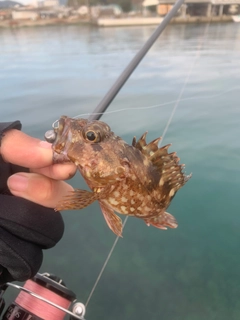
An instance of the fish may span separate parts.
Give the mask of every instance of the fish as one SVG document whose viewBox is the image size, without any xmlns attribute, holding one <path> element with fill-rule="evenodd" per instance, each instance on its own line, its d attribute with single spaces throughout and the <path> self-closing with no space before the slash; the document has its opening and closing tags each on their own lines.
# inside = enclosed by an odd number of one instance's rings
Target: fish
<svg viewBox="0 0 240 320">
<path fill-rule="evenodd" d="M 191 174 L 185 175 L 184 170 L 185 164 L 179 164 L 180 159 L 175 152 L 168 152 L 171 143 L 158 148 L 161 137 L 157 138 L 149 143 L 146 142 L 147 131 L 138 140 L 134 137 L 131 146 L 112 131 L 109 125 L 104 122 L 97 120 L 90 121 L 82 118 L 70 118 L 62 115 L 54 125 L 54 139 L 52 137 L 53 163 L 74 162 L 91 191 L 76 189 L 65 196 L 57 205 L 56 210 L 83 209 L 97 200 L 108 226 L 117 236 L 122 237 L 122 221 L 116 213 L 140 218 L 149 226 L 153 226 L 160 229 L 177 228 L 178 224 L 174 216 L 166 211 L 178 190 L 191 178 Z"/>
</svg>

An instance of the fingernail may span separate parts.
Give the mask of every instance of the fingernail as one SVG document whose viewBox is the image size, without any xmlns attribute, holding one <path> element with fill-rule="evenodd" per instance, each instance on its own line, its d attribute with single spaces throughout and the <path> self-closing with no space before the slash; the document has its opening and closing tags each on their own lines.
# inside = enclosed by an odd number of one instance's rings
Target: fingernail
<svg viewBox="0 0 240 320">
<path fill-rule="evenodd" d="M 8 186 L 11 190 L 18 191 L 23 191 L 27 189 L 28 185 L 28 178 L 24 175 L 20 173 L 16 174 L 15 174 L 10 177 L 9 176 L 8 182 Z"/>
<path fill-rule="evenodd" d="M 40 141 L 39 143 L 40 147 L 47 149 L 51 149 L 52 148 L 52 144 L 51 144 L 46 141 Z"/>
</svg>

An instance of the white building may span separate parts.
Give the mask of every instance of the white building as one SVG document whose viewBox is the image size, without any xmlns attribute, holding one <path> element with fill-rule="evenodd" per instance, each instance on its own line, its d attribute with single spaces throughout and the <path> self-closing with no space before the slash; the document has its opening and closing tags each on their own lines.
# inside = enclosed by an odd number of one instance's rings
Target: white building
<svg viewBox="0 0 240 320">
<path fill-rule="evenodd" d="M 18 2 L 24 5 L 28 5 L 32 6 L 36 8 L 45 7 L 54 7 L 59 6 L 59 1 L 57 0 L 18 0 Z"/>
</svg>

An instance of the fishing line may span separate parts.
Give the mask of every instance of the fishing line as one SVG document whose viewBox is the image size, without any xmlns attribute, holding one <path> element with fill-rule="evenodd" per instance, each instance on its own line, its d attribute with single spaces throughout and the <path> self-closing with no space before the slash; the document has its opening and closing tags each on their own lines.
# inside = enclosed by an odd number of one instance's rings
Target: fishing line
<svg viewBox="0 0 240 320">
<path fill-rule="evenodd" d="M 184 1 L 185 0 L 177 0 L 172 8 L 164 18 L 160 25 L 159 25 L 151 36 L 139 51 L 130 62 L 116 81 L 107 93 L 93 112 L 88 119 L 93 120 L 99 119 L 103 113 L 108 107 L 112 101 L 121 89 L 127 80 L 131 75 L 135 69 L 149 50 L 161 34 L 165 28 L 171 20 L 177 13 Z M 118 237 L 117 237 L 102 268 L 96 281 L 87 300 L 86 306 L 89 302 L 91 297 L 95 290 L 98 283 L 107 264 L 118 241 Z M 128 217 L 126 217 L 123 223 L 123 227 L 125 226 Z"/>
<path fill-rule="evenodd" d="M 176 103 L 178 102 L 178 103 L 191 100 L 209 99 L 213 99 L 226 94 L 232 91 L 240 89 L 240 86 L 238 86 L 236 85 L 226 90 L 216 94 L 207 96 L 195 96 L 183 98 L 182 99 L 178 97 L 178 99 L 170 101 L 156 105 L 140 107 L 135 107 L 123 108 L 115 110 L 108 111 L 99 113 L 85 113 L 74 116 L 73 118 L 79 118 L 85 116 L 89 116 L 90 114 L 97 115 L 101 115 L 110 114 L 133 110 L 137 111 L 142 110 L 144 110 L 158 108 Z"/>
<path fill-rule="evenodd" d="M 204 33 L 201 39 L 202 43 L 198 46 L 196 55 L 193 63 L 190 68 L 186 78 L 185 79 L 183 86 L 181 90 L 171 113 L 168 121 L 163 132 L 161 141 L 159 142 L 159 146 L 160 146 L 165 136 L 172 121 L 173 117 L 180 102 L 182 97 L 185 90 L 185 88 L 188 83 L 190 77 L 198 59 L 200 56 L 200 49 L 202 48 L 203 40 L 204 39 L 209 26 L 209 23 L 208 23 L 204 31 Z"/>
<path fill-rule="evenodd" d="M 86 308 L 92 296 L 99 281 L 109 260 L 112 254 L 119 239 L 119 237 L 116 237 L 116 238 L 105 261 L 101 270 L 97 278 L 93 287 L 85 304 L 85 306 Z M 126 216 L 123 223 L 122 227 L 122 231 L 123 230 L 125 226 L 128 219 L 128 216 Z"/>
<path fill-rule="evenodd" d="M 178 106 L 181 100 L 181 98 L 185 90 L 185 89 L 197 60 L 200 56 L 200 49 L 201 49 L 204 37 L 205 37 L 206 31 L 208 28 L 209 24 L 205 27 L 205 31 L 202 37 L 201 38 L 202 43 L 198 46 L 197 50 L 198 50 L 193 63 L 188 73 L 181 90 L 168 120 L 163 132 L 161 142 L 166 134 L 171 123 Z M 106 267 L 108 262 L 110 259 L 119 239 L 117 236 L 105 261 L 101 270 L 90 293 L 85 305 L 87 307 L 88 304 L 97 286 Z M 124 228 L 127 222 L 128 216 L 126 216 L 123 223 L 123 228 Z"/>
<path fill-rule="evenodd" d="M 119 91 L 130 75 L 130 73 L 124 81 L 124 83 L 122 78 L 125 72 L 129 67 L 129 65 L 126 69 L 106 95 L 94 111 L 94 113 L 89 116 L 89 120 L 99 119 Z M 188 73 L 181 90 L 169 118 L 162 135 L 161 143 L 166 134 L 171 123 L 174 115 L 180 102 L 184 92 L 187 84 L 192 73 L 193 68 L 195 65 L 197 60 L 200 56 L 200 49 L 202 48 L 203 40 L 204 39 L 209 26 L 209 22 L 205 29 L 204 33 L 201 38 L 201 42 L 198 46 L 196 55 L 193 63 Z M 116 237 L 111 249 L 96 280 L 87 300 L 85 305 L 87 306 L 100 280 L 102 275 L 113 252 L 120 237 Z M 126 216 L 123 223 L 123 229 L 128 221 L 128 216 Z M 175 9 L 179 4 L 180 2 L 174 5 Z M 136 68 L 137 64 L 132 71 Z M 141 60 L 137 62 L 139 63 L 141 61 Z M 147 53 L 145 52 L 144 56 Z"/>
</svg>

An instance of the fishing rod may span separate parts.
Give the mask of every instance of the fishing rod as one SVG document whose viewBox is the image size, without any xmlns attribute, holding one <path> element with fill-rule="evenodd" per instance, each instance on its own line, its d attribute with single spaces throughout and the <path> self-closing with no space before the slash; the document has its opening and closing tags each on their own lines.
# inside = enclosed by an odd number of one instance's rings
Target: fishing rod
<svg viewBox="0 0 240 320">
<path fill-rule="evenodd" d="M 171 20 L 177 13 L 180 8 L 184 2 L 184 0 L 177 0 L 172 8 L 154 32 L 139 51 L 130 62 L 120 75 L 116 81 L 105 95 L 89 117 L 88 120 L 99 120 L 105 111 L 109 106 L 120 90 L 139 64 L 144 57 L 159 37 Z"/>
<path fill-rule="evenodd" d="M 0 316 L 5 306 L 3 295 L 9 285 L 21 291 L 15 301 L 9 305 L 1 320 L 5 320 L 9 319 L 14 320 L 20 319 L 45 320 L 64 320 L 66 313 L 70 316 L 69 320 L 79 319 L 84 320 L 86 308 L 108 261 L 115 246 L 119 238 L 117 237 L 89 296 L 85 305 L 76 301 L 76 296 L 72 291 L 67 288 L 62 280 L 54 275 L 46 274 L 39 274 L 27 281 L 23 287 L 12 283 L 8 283 L 0 288 Z M 155 42 L 183 4 L 184 0 L 177 0 L 175 4 L 148 40 L 130 62 L 116 81 L 100 102 L 93 112 L 89 117 L 89 120 L 98 120 L 109 106 L 120 90 L 149 50 Z M 54 130 L 55 121 L 53 125 L 53 130 L 46 132 L 45 137 L 48 142 L 52 143 L 56 137 Z M 125 219 L 124 225 L 127 220 Z"/>
</svg>

